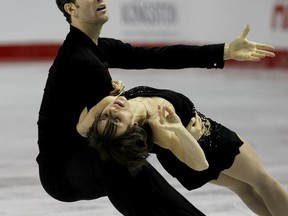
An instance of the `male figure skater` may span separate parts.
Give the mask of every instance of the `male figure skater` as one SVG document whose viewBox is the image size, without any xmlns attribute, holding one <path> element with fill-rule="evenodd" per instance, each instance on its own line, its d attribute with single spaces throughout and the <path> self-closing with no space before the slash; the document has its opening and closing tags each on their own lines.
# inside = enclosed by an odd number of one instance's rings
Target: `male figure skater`
<svg viewBox="0 0 288 216">
<path fill-rule="evenodd" d="M 109 17 L 105 0 L 56 0 L 57 5 L 64 15 L 70 26 L 70 30 L 50 69 L 39 113 L 38 128 L 38 135 L 39 154 L 37 158 L 41 182 L 46 192 L 56 199 L 67 202 L 96 199 L 107 195 L 118 211 L 127 216 L 148 216 L 172 216 L 204 215 L 167 183 L 161 175 L 149 164 L 139 171 L 132 173 L 120 166 L 102 162 L 87 145 L 87 141 L 78 134 L 76 130 L 78 118 L 84 107 L 90 108 L 106 96 L 110 94 L 114 95 L 119 93 L 125 85 L 120 81 L 112 81 L 108 68 L 140 69 L 153 68 L 176 69 L 192 67 L 211 68 L 223 68 L 225 60 L 230 58 L 238 60 L 256 60 L 268 56 L 273 56 L 272 47 L 249 42 L 245 39 L 250 29 L 245 30 L 244 34 L 231 43 L 202 46 L 191 46 L 179 45 L 157 48 L 134 47 L 118 40 L 99 37 L 103 25 L 107 22 Z"/>
</svg>

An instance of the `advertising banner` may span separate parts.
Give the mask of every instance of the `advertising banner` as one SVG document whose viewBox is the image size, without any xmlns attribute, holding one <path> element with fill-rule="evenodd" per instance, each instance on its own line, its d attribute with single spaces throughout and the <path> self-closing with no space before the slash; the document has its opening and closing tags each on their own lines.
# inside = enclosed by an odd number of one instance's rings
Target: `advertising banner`
<svg viewBox="0 0 288 216">
<path fill-rule="evenodd" d="M 233 39 L 242 32 L 248 23 L 251 27 L 251 31 L 248 36 L 249 40 L 270 44 L 277 48 L 278 56 L 284 56 L 281 62 L 288 62 L 287 58 L 288 48 L 288 0 L 214 0 L 180 0 L 176 1 L 168 0 L 106 0 L 110 16 L 110 20 L 104 25 L 101 37 L 112 37 L 137 45 L 166 45 L 178 43 L 193 44 L 197 45 L 228 42 Z M 1 13 L 5 18 L 0 20 L 0 58 L 5 58 L 5 53 L 12 57 L 19 51 L 20 54 L 25 52 L 21 49 L 32 50 L 30 53 L 40 56 L 40 51 L 45 49 L 46 53 L 41 57 L 45 58 L 55 51 L 62 42 L 69 30 L 69 26 L 64 17 L 57 7 L 55 1 L 50 1 L 28 0 L 34 7 L 28 7 L 26 1 L 18 0 L 12 0 L 10 1 L 4 1 L 1 8 Z"/>
</svg>

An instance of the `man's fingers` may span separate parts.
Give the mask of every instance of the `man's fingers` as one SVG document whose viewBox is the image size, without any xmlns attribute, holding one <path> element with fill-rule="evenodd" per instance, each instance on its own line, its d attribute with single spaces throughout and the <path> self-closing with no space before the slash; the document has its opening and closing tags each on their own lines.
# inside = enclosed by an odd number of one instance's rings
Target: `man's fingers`
<svg viewBox="0 0 288 216">
<path fill-rule="evenodd" d="M 245 60 L 252 61 L 259 61 L 264 58 L 267 57 L 275 57 L 275 54 L 272 52 L 267 51 L 263 50 L 256 50 L 256 51 L 248 53 L 247 54 Z"/>
<path fill-rule="evenodd" d="M 240 37 L 244 39 L 245 39 L 250 31 L 250 26 L 251 25 L 247 24 L 243 32 L 242 32 Z"/>
<path fill-rule="evenodd" d="M 275 53 L 263 50 L 258 50 L 257 49 L 256 54 L 265 56 L 270 57 L 275 57 Z"/>
<path fill-rule="evenodd" d="M 272 52 L 260 50 L 257 50 L 254 54 L 253 52 L 253 56 L 255 57 L 262 58 L 269 57 L 273 57 L 276 55 Z"/>
<path fill-rule="evenodd" d="M 265 44 L 255 43 L 257 44 L 255 44 L 257 49 L 259 50 L 263 50 L 264 52 L 264 50 L 269 51 L 274 51 L 275 49 L 273 46 Z"/>
</svg>

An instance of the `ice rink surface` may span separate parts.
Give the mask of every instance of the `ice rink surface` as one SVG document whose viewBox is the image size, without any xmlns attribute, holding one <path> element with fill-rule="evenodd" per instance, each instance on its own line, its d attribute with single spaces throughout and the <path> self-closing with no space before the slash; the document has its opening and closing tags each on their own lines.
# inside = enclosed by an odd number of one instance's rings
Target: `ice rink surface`
<svg viewBox="0 0 288 216">
<path fill-rule="evenodd" d="M 198 110 L 236 132 L 250 142 L 258 153 L 264 165 L 271 174 L 288 190 L 288 103 L 288 72 L 283 70 L 240 68 L 241 69 L 227 68 L 223 70 L 189 69 L 175 71 L 171 70 L 154 70 L 136 71 L 110 70 L 113 79 L 122 79 L 126 84 L 126 88 L 142 85 L 176 90 L 189 96 Z M 94 216 L 98 215 L 113 216 L 120 216 L 107 198 L 88 201 L 83 201 L 72 203 L 65 203 L 54 200 L 44 191 L 39 181 L 37 164 L 35 160 L 38 153 L 37 140 L 37 117 L 40 103 L 49 67 L 52 62 L 38 62 L 34 63 L 0 63 L 0 179 L 0 216 Z M 174 179 L 165 172 L 154 157 L 150 156 L 149 160 L 172 185 L 198 208 L 208 216 L 254 216 L 235 194 L 225 188 L 209 184 L 193 191 L 187 191 Z"/>
</svg>

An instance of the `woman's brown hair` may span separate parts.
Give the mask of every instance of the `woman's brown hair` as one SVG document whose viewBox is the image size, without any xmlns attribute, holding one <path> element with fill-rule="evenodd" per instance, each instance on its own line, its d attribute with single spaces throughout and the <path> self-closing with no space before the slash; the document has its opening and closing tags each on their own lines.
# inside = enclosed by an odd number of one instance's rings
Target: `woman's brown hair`
<svg viewBox="0 0 288 216">
<path fill-rule="evenodd" d="M 98 114 L 93 124 L 88 133 L 89 145 L 97 150 L 102 160 L 108 162 L 114 162 L 122 165 L 126 167 L 130 170 L 136 169 L 146 164 L 147 163 L 146 159 L 149 155 L 151 148 L 147 142 L 147 134 L 145 130 L 140 126 L 136 125 L 129 127 L 125 133 L 117 137 L 115 136 L 117 129 L 117 125 L 113 123 L 113 119 L 111 118 L 108 119 L 106 126 L 102 133 L 99 132 L 98 126 L 101 119 L 101 114 Z"/>
</svg>

